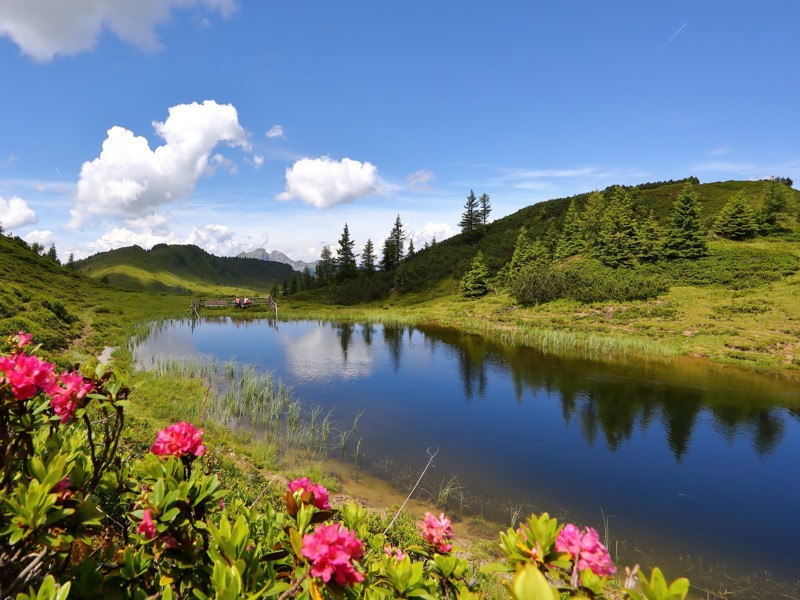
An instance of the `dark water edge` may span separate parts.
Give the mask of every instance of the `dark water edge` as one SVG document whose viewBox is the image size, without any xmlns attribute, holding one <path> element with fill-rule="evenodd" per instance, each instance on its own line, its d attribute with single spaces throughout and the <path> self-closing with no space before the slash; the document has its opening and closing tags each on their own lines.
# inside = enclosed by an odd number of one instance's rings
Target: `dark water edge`
<svg viewBox="0 0 800 600">
<path fill-rule="evenodd" d="M 516 512 L 546 511 L 601 529 L 606 526 L 623 563 L 660 564 L 672 578 L 684 572 L 695 580 L 711 567 L 715 581 L 729 573 L 761 575 L 796 584 L 800 571 L 793 541 L 800 529 L 794 518 L 800 498 L 798 463 L 800 444 L 800 395 L 796 387 L 778 379 L 690 361 L 609 363 L 549 356 L 528 348 L 508 347 L 450 329 L 300 322 L 223 321 L 170 324 L 141 345 L 139 352 L 171 356 L 212 355 L 223 361 L 235 359 L 276 373 L 306 405 L 333 408 L 337 419 L 346 422 L 361 410 L 362 467 L 386 478 L 388 468 L 418 472 L 424 464 L 426 447 L 440 449 L 428 484 L 432 495 L 454 476 L 472 512 L 507 523 Z"/>
</svg>

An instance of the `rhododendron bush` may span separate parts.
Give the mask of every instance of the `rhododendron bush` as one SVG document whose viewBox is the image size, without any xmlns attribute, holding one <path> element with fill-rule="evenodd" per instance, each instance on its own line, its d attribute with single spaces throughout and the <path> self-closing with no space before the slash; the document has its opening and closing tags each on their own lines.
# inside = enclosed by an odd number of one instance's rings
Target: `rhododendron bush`
<svg viewBox="0 0 800 600">
<path fill-rule="evenodd" d="M 594 529 L 561 524 L 545 514 L 531 517 L 524 523 L 499 535 L 504 561 L 480 568 L 461 557 L 454 545 L 452 523 L 446 515 L 427 513 L 418 523 L 417 541 L 399 546 L 391 531 L 375 531 L 367 511 L 353 503 L 331 508 L 329 490 L 304 476 L 287 483 L 282 501 L 230 499 L 210 465 L 204 433 L 195 423 L 179 422 L 160 430 L 148 451 L 132 460 L 119 452 L 129 390 L 118 377 L 101 365 L 89 372 L 78 368 L 58 374 L 53 364 L 39 358 L 29 336 L 22 332 L 0 342 L 0 598 L 275 598 L 478 598 L 483 596 L 479 579 L 499 573 L 512 598 L 606 597 L 612 588 L 615 598 L 683 599 L 689 582 L 682 578 L 669 585 L 656 568 L 647 579 L 628 569 L 624 579 L 614 579 L 617 569 Z"/>
</svg>

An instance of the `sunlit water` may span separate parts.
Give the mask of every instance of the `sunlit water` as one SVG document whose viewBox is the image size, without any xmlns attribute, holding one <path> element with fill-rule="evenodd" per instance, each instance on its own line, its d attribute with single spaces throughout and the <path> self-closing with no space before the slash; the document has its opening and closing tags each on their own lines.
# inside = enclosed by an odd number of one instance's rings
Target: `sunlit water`
<svg viewBox="0 0 800 600">
<path fill-rule="evenodd" d="M 800 492 L 800 392 L 796 386 L 691 361 L 678 361 L 670 365 L 610 364 L 549 356 L 530 349 L 502 346 L 452 330 L 303 322 L 236 321 L 225 318 L 192 323 L 187 321 L 169 323 L 139 346 L 136 357 L 145 364 L 151 356 L 210 356 L 222 361 L 236 360 L 270 372 L 289 385 L 307 408 L 317 405 L 333 410 L 337 421 L 346 425 L 362 410 L 358 434 L 367 463 L 411 467 L 418 472 L 427 460 L 426 449 L 438 450 L 434 472 L 427 478 L 429 489 L 453 476 L 468 492 L 470 510 L 509 523 L 515 510 L 549 512 L 602 530 L 605 519 L 622 561 L 666 564 L 673 578 L 678 568 L 693 569 L 725 563 L 728 572 L 765 569 L 781 579 L 800 579 L 800 553 L 797 549 Z"/>
</svg>

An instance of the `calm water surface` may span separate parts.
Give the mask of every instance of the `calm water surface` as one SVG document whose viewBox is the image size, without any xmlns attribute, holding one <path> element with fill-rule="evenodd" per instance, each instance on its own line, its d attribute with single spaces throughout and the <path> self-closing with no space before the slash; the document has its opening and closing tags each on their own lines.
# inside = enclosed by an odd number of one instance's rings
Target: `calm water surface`
<svg viewBox="0 0 800 600">
<path fill-rule="evenodd" d="M 528 348 L 502 346 L 454 330 L 304 322 L 237 321 L 225 318 L 217 320 L 171 322 L 140 345 L 136 355 L 144 363 L 154 354 L 165 356 L 207 355 L 223 361 L 234 359 L 276 374 L 308 408 L 317 405 L 333 409 L 336 420 L 346 425 L 362 410 L 358 434 L 372 463 L 387 457 L 418 472 L 425 465 L 427 448 L 438 449 L 432 482 L 455 476 L 469 491 L 471 509 L 508 523 L 514 509 L 546 511 L 601 529 L 604 516 L 624 561 L 648 564 L 653 557 L 676 578 L 676 569 L 723 563 L 733 572 L 755 567 L 768 570 L 781 579 L 800 579 L 798 508 L 800 504 L 800 394 L 797 386 L 685 360 L 669 365 L 611 364 L 549 356 Z"/>
</svg>

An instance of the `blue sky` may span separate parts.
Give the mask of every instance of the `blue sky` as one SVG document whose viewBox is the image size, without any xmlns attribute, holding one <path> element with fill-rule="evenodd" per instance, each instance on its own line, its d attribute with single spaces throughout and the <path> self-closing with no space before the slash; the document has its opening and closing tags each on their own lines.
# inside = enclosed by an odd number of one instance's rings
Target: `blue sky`
<svg viewBox="0 0 800 600">
<path fill-rule="evenodd" d="M 780 176 L 800 181 L 800 3 L 794 0 L 554 1 L 391 1 L 148 0 L 3 0 L 0 6 L 0 72 L 3 82 L 0 109 L 0 221 L 6 230 L 78 257 L 130 244 L 195 243 L 220 256 L 261 247 L 284 252 L 294 259 L 315 260 L 326 243 L 335 247 L 345 223 L 359 248 L 369 237 L 378 248 L 399 215 L 415 245 L 454 234 L 469 190 L 490 195 L 495 219 L 540 201 L 620 184 L 698 176 L 702 182 Z"/>
</svg>

